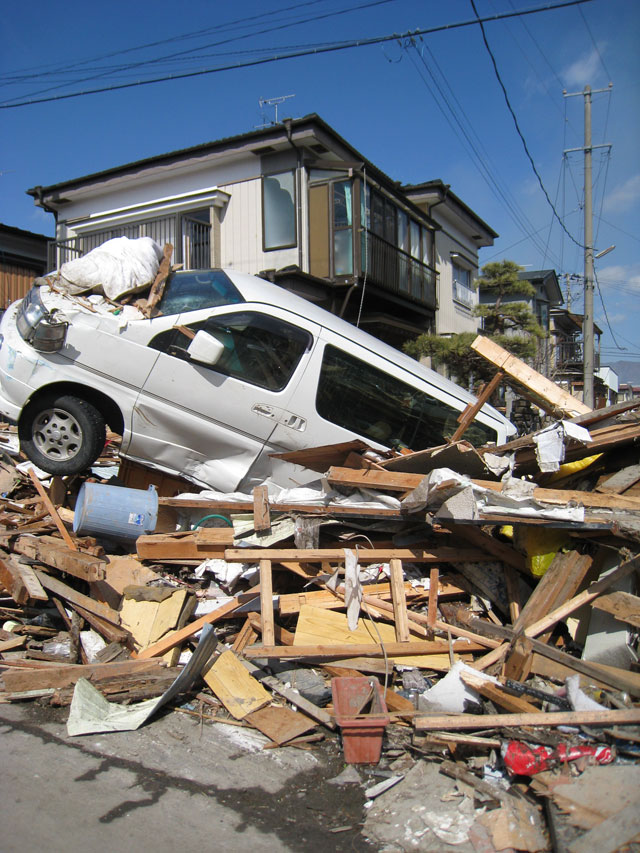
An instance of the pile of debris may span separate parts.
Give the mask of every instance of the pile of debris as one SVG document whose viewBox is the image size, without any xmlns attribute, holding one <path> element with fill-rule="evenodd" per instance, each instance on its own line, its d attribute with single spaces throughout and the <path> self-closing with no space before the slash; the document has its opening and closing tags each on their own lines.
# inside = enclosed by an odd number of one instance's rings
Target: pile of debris
<svg viewBox="0 0 640 853">
<path fill-rule="evenodd" d="M 640 610 L 634 584 L 640 562 L 640 411 L 638 400 L 561 421 L 501 447 L 474 448 L 463 440 L 419 453 L 382 455 L 358 441 L 286 454 L 287 460 L 319 472 L 318 486 L 272 493 L 263 485 L 247 496 L 202 492 L 160 497 L 154 532 L 128 540 L 101 508 L 97 536 L 83 535 L 77 523 L 79 488 L 87 478 L 51 478 L 46 489 L 29 463 L 16 465 L 16 447 L 1 463 L 0 581 L 6 591 L 0 607 L 0 702 L 32 700 L 69 707 L 68 734 L 136 730 L 164 704 L 208 722 L 250 726 L 266 735 L 265 748 L 292 746 L 313 750 L 340 739 L 347 764 L 387 767 L 382 782 L 366 788 L 375 810 L 391 815 L 427 762 L 458 782 L 457 796 L 470 801 L 462 837 L 479 849 L 545 850 L 551 847 L 546 822 L 563 811 L 574 831 L 569 850 L 615 850 L 640 834 L 637 785 L 640 738 L 640 677 L 635 649 Z M 153 482 L 151 471 L 128 463 L 120 468 L 120 510 L 137 513 L 135 486 Z M 112 487 L 117 442 L 114 437 L 88 480 L 99 490 Z M 16 434 L 7 424 L 3 442 L 9 451 Z"/>
</svg>

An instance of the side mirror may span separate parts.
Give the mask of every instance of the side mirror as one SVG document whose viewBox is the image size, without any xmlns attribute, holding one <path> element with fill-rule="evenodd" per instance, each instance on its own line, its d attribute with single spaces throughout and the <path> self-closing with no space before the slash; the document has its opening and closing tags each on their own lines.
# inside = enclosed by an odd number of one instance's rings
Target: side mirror
<svg viewBox="0 0 640 853">
<path fill-rule="evenodd" d="M 203 330 L 199 330 L 191 341 L 187 348 L 187 352 L 191 360 L 210 366 L 216 365 L 225 350 L 224 344 L 210 334 Z"/>
</svg>

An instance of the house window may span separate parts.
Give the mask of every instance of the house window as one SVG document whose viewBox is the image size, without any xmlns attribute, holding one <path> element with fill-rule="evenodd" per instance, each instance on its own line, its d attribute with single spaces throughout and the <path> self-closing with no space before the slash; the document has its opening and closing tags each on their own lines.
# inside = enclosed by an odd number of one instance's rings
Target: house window
<svg viewBox="0 0 640 853">
<path fill-rule="evenodd" d="M 471 271 L 467 268 L 462 267 L 455 263 L 452 264 L 453 276 L 453 299 L 458 302 L 467 307 L 472 307 L 475 303 L 475 292 L 471 283 Z"/>
<path fill-rule="evenodd" d="M 297 241 L 296 234 L 295 175 L 293 170 L 263 177 L 263 227 L 264 247 L 265 251 L 296 246 Z"/>
<path fill-rule="evenodd" d="M 334 273 L 337 276 L 353 274 L 353 223 L 352 186 L 350 181 L 340 181 L 333 184 L 333 216 L 334 238 Z"/>
</svg>

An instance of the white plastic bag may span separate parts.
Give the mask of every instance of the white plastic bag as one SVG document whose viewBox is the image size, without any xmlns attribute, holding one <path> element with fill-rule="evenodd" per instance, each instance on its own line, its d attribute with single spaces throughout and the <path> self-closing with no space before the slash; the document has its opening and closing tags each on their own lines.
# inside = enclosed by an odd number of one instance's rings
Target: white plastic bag
<svg viewBox="0 0 640 853">
<path fill-rule="evenodd" d="M 91 291 L 102 293 L 110 299 L 115 300 L 128 293 L 143 289 L 154 281 L 164 252 L 151 237 L 132 239 L 125 237 L 118 237 L 107 241 L 84 256 L 63 264 L 60 269 L 60 285 L 73 294 Z"/>
</svg>

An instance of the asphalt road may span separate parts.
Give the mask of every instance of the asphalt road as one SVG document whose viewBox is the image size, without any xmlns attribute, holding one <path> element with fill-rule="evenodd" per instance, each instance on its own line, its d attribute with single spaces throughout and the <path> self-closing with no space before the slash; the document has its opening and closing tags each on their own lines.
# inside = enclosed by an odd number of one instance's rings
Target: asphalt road
<svg viewBox="0 0 640 853">
<path fill-rule="evenodd" d="M 325 782 L 343 768 L 339 752 L 304 752 L 293 748 L 262 751 L 263 738 L 251 730 L 219 725 L 201 725 L 196 719 L 174 711 L 159 717 L 136 732 L 68 738 L 64 724 L 68 709 L 51 709 L 32 704 L 0 705 L 0 849 L 5 853 L 31 850 L 100 853 L 110 851 L 199 851 L 210 849 L 225 851 L 361 851 L 370 850 L 359 831 L 364 797 L 359 786 L 338 788 Z M 331 829 L 353 828 L 335 833 Z"/>
</svg>

